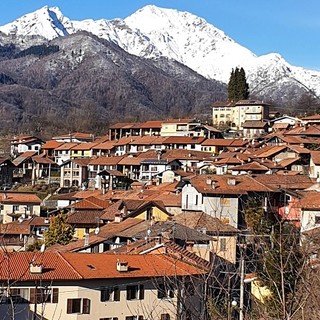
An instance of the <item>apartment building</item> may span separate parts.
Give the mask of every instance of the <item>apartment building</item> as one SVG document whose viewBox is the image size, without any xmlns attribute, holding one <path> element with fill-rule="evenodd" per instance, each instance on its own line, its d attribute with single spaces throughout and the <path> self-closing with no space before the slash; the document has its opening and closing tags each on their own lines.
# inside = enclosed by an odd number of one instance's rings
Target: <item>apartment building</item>
<svg viewBox="0 0 320 320">
<path fill-rule="evenodd" d="M 218 102 L 214 103 L 212 107 L 213 115 L 213 125 L 226 125 L 230 126 L 235 129 L 239 130 L 243 130 L 243 125 L 245 121 L 261 121 L 269 119 L 269 105 L 261 101 L 253 100 L 241 100 L 237 102 Z"/>
</svg>

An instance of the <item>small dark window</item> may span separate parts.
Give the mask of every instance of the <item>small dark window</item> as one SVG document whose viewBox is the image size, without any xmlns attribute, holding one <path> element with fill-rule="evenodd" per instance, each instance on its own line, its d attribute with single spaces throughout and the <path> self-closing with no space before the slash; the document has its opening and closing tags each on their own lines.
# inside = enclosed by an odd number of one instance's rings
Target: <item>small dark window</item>
<svg viewBox="0 0 320 320">
<path fill-rule="evenodd" d="M 161 314 L 161 320 L 170 320 L 170 315 L 168 314 Z"/>
<path fill-rule="evenodd" d="M 104 287 L 100 289 L 100 301 L 102 302 L 109 301 L 110 299 L 110 292 L 109 288 L 106 288 Z"/>
<path fill-rule="evenodd" d="M 133 285 L 131 286 L 127 286 L 127 300 L 133 300 L 138 298 L 138 287 L 137 285 Z"/>
<path fill-rule="evenodd" d="M 144 299 L 144 285 L 141 284 L 139 287 L 139 299 L 142 300 Z"/>
<path fill-rule="evenodd" d="M 67 314 L 78 313 L 82 312 L 81 311 L 81 299 L 79 298 L 75 299 L 67 299 Z"/>
<path fill-rule="evenodd" d="M 52 303 L 58 303 L 59 297 L 59 288 L 53 288 Z"/>
<path fill-rule="evenodd" d="M 114 287 L 114 288 L 113 292 L 114 290 L 114 295 L 113 300 L 116 301 L 120 301 L 120 289 L 118 287 Z"/>
</svg>

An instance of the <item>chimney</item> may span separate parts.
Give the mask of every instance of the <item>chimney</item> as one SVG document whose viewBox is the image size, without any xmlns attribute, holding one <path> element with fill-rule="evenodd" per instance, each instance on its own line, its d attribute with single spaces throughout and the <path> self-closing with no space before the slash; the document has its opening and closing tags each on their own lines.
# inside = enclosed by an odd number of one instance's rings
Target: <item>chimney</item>
<svg viewBox="0 0 320 320">
<path fill-rule="evenodd" d="M 29 268 L 30 266 L 30 273 L 33 274 L 41 274 L 43 270 L 43 268 L 42 264 L 38 264 L 30 263 Z"/>
<path fill-rule="evenodd" d="M 122 217 L 121 212 L 119 212 L 115 213 L 114 223 L 115 222 L 119 223 L 122 222 Z"/>
<path fill-rule="evenodd" d="M 236 179 L 234 178 L 228 178 L 227 183 L 229 184 L 227 185 L 234 186 L 236 185 Z"/>
<path fill-rule="evenodd" d="M 161 237 L 159 236 L 157 237 L 155 237 L 155 245 L 157 245 L 161 244 Z"/>
<path fill-rule="evenodd" d="M 88 246 L 89 244 L 89 234 L 87 233 L 85 233 L 84 238 L 84 246 Z"/>
<path fill-rule="evenodd" d="M 129 269 L 128 262 L 124 261 L 119 261 L 121 260 L 117 259 L 117 263 L 116 267 L 117 271 L 122 272 L 128 272 Z"/>
</svg>

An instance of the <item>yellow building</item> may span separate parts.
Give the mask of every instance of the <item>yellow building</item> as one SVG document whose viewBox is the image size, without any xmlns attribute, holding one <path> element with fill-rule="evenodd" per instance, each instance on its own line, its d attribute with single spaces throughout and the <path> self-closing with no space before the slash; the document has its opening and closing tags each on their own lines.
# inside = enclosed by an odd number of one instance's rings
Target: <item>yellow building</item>
<svg viewBox="0 0 320 320">
<path fill-rule="evenodd" d="M 269 105 L 261 101 L 253 100 L 241 100 L 237 102 L 218 102 L 214 103 L 212 107 L 213 117 L 213 124 L 217 126 L 220 125 L 227 125 L 233 128 L 238 130 L 242 130 L 242 126 L 245 121 L 258 121 L 267 120 L 269 117 Z"/>
</svg>

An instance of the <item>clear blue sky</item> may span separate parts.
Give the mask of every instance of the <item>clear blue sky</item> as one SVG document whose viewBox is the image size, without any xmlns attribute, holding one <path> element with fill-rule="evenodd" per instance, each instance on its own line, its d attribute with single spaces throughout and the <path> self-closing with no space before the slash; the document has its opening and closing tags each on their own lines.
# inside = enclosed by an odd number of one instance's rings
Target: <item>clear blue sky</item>
<svg viewBox="0 0 320 320">
<path fill-rule="evenodd" d="M 87 18 L 97 19 L 102 18 L 110 19 L 117 18 L 124 18 L 145 5 L 152 4 L 162 7 L 172 8 L 193 13 L 203 18 L 226 33 L 230 37 L 256 54 L 260 55 L 272 52 L 278 52 L 291 64 L 307 68 L 320 70 L 320 0 L 310 0 L 306 1 L 296 0 L 174 0 L 155 0 L 151 1 L 139 0 L 0 0 L 0 26 L 10 22 L 25 14 L 36 10 L 46 5 L 59 7 L 65 16 L 73 20 L 81 20 Z"/>
</svg>

